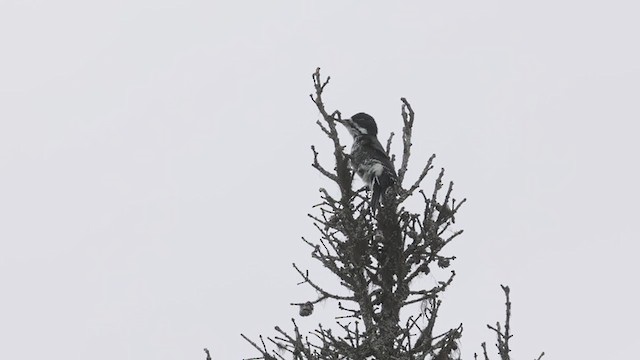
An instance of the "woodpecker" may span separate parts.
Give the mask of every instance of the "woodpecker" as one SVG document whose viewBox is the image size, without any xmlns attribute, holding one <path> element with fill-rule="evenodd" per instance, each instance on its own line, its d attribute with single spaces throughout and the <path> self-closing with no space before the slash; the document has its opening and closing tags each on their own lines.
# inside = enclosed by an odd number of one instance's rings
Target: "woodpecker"
<svg viewBox="0 0 640 360">
<path fill-rule="evenodd" d="M 337 120 L 345 126 L 354 139 L 351 151 L 350 160 L 350 164 L 355 173 L 361 178 L 372 193 L 371 202 L 371 208 L 374 215 L 384 193 L 388 187 L 396 183 L 397 175 L 394 166 L 385 150 L 377 138 L 378 129 L 374 117 L 362 112 L 354 115 L 348 119 Z"/>
</svg>

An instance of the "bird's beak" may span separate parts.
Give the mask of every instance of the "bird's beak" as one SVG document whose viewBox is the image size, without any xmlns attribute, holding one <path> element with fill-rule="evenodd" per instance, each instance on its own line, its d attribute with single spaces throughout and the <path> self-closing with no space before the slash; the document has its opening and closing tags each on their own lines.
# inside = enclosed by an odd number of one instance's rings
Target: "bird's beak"
<svg viewBox="0 0 640 360">
<path fill-rule="evenodd" d="M 335 119 L 335 121 L 344 125 L 347 126 L 351 123 L 351 119 L 347 118 L 349 119 Z"/>
</svg>

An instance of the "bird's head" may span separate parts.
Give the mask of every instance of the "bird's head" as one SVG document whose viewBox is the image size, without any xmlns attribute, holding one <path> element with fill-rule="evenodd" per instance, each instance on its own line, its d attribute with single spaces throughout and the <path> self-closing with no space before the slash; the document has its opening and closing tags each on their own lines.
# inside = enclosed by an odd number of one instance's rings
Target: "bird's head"
<svg viewBox="0 0 640 360">
<path fill-rule="evenodd" d="M 354 138 L 367 135 L 370 136 L 377 136 L 378 129 L 375 121 L 373 117 L 365 113 L 360 112 L 347 119 L 343 119 L 340 121 L 347 129 Z"/>
</svg>

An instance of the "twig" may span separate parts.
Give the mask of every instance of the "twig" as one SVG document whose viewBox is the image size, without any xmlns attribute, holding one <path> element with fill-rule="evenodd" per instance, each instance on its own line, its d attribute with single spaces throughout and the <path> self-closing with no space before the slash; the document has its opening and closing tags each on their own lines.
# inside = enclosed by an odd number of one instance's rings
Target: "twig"
<svg viewBox="0 0 640 360">
<path fill-rule="evenodd" d="M 330 81 L 330 76 L 324 81 L 322 81 L 319 66 L 312 75 L 315 90 L 315 94 L 311 94 L 310 97 L 320 112 L 327 127 L 323 126 L 319 121 L 318 124 L 324 133 L 332 140 L 334 147 L 334 154 L 336 161 L 336 173 L 337 182 L 341 190 L 343 200 L 346 205 L 347 199 L 351 198 L 351 177 L 346 156 L 343 151 L 343 146 L 341 145 L 336 127 L 336 117 L 341 120 L 341 115 L 339 111 L 334 111 L 330 116 L 325 108 L 322 98 L 323 91 Z"/>
<path fill-rule="evenodd" d="M 308 274 L 304 274 L 297 266 L 294 262 L 293 266 L 295 269 L 300 275 L 305 280 L 303 281 L 307 283 L 311 286 L 323 296 L 327 298 L 330 298 L 338 300 L 348 300 L 353 301 L 355 297 L 351 296 L 341 296 L 329 293 L 317 285 L 309 279 Z"/>
<path fill-rule="evenodd" d="M 506 304 L 506 317 L 505 324 L 504 341 L 501 354 L 500 354 L 503 360 L 509 360 L 510 356 L 509 355 L 510 351 L 509 342 L 510 337 L 511 339 L 510 330 L 511 307 L 510 296 L 510 290 L 508 286 L 500 285 L 505 294 L 506 300 L 505 306 Z"/>
<path fill-rule="evenodd" d="M 399 196 L 398 202 L 401 203 L 405 200 L 412 195 L 415 190 L 418 189 L 421 183 L 428 173 L 433 167 L 432 163 L 436 156 L 435 154 L 432 154 L 415 183 L 406 191 Z"/>
<path fill-rule="evenodd" d="M 263 347 L 262 349 L 254 342 L 248 338 L 248 337 L 243 334 L 240 335 L 255 348 L 260 352 L 264 359 L 269 359 L 273 358 L 268 354 L 268 351 L 265 344 L 264 343 L 262 336 L 260 336 L 260 337 Z"/>
<path fill-rule="evenodd" d="M 487 353 L 486 344 L 484 341 L 481 345 L 482 349 L 483 349 L 483 353 L 485 360 L 489 360 L 488 354 Z"/>
<path fill-rule="evenodd" d="M 410 149 L 412 145 L 411 140 L 412 134 L 412 130 L 414 119 L 414 112 L 409 102 L 402 96 L 401 100 L 403 104 L 401 110 L 404 125 L 402 133 L 403 147 L 403 152 L 401 166 L 398 172 L 398 176 L 399 184 L 402 184 L 407 169 L 410 156 Z"/>
<path fill-rule="evenodd" d="M 394 132 L 391 132 L 389 137 L 387 141 L 385 150 L 388 155 L 390 154 L 391 146 L 393 137 L 395 136 Z"/>
</svg>

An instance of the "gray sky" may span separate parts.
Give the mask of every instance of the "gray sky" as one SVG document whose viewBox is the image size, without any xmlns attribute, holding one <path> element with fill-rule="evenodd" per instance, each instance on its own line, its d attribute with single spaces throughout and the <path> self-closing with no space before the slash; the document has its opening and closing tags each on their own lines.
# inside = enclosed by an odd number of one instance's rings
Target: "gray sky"
<svg viewBox="0 0 640 360">
<path fill-rule="evenodd" d="M 439 329 L 464 322 L 462 353 L 468 360 L 482 341 L 494 342 L 484 324 L 503 319 L 502 283 L 512 286 L 514 358 L 529 359 L 546 350 L 548 359 L 609 359 L 633 356 L 639 320 L 637 208 L 640 99 L 639 5 L 629 1 L 415 1 L 392 5 L 388 2 L 248 1 L 243 2 L 139 0 L 101 2 L 3 0 L 0 4 L 0 348 L 1 359 L 204 359 L 203 347 L 211 348 L 215 359 L 238 359 L 257 355 L 238 333 L 273 335 L 273 325 L 288 327 L 296 311 L 287 303 L 309 299 L 314 293 L 296 285 L 292 262 L 311 268 L 321 283 L 332 284 L 334 280 L 311 263 L 308 249 L 298 238 L 317 235 L 306 215 L 326 181 L 311 168 L 311 143 L 327 154 L 331 148 L 313 123 L 320 117 L 307 95 L 312 91 L 311 74 L 318 65 L 333 78 L 326 97 L 328 107 L 349 114 L 365 110 L 377 119 L 383 137 L 401 128 L 399 97 L 408 97 L 417 113 L 414 140 L 414 173 L 432 152 L 456 185 L 457 196 L 470 199 L 456 223 L 467 232 L 449 249 L 459 276 L 446 296 Z M 298 320 L 305 329 L 332 322 L 332 303 L 325 303 L 312 317 Z"/>
</svg>

